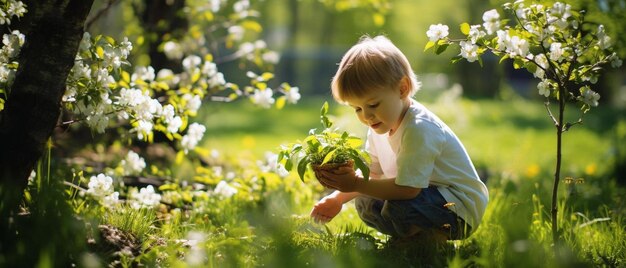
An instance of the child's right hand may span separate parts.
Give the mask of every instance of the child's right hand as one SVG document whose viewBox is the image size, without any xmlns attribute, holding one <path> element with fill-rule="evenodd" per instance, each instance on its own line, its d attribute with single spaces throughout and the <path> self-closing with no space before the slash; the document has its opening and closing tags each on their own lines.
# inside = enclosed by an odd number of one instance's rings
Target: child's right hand
<svg viewBox="0 0 626 268">
<path fill-rule="evenodd" d="M 313 208 L 310 215 L 314 220 L 315 222 L 324 224 L 330 222 L 341 210 L 343 204 L 336 198 L 327 196 L 320 200 Z"/>
</svg>

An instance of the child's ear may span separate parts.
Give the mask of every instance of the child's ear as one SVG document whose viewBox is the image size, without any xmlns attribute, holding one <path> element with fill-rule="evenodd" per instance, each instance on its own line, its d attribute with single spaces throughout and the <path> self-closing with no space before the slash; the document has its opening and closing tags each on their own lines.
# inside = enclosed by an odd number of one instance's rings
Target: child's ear
<svg viewBox="0 0 626 268">
<path fill-rule="evenodd" d="M 405 98 L 409 96 L 411 89 L 411 83 L 410 79 L 406 76 L 404 76 L 400 81 L 399 85 L 400 89 L 401 98 Z"/>
</svg>

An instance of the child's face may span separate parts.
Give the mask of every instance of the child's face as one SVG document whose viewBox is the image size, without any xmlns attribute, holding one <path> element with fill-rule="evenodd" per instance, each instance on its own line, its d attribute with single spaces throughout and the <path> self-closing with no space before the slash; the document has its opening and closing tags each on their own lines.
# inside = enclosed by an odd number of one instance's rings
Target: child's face
<svg viewBox="0 0 626 268">
<path fill-rule="evenodd" d="M 383 134 L 389 132 L 391 136 L 398 127 L 404 114 L 410 103 L 408 94 L 403 94 L 402 85 L 396 88 L 372 90 L 363 96 L 358 97 L 346 98 L 345 101 L 354 109 L 357 116 L 362 123 L 368 126 L 378 134 Z"/>
</svg>

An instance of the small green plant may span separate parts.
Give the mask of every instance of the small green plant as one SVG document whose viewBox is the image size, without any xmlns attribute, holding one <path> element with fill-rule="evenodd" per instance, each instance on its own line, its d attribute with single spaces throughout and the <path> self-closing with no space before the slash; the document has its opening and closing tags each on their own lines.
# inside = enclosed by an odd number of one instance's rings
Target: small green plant
<svg viewBox="0 0 626 268">
<path fill-rule="evenodd" d="M 361 171 L 365 179 L 369 179 L 369 168 L 368 163 L 370 159 L 368 154 L 362 150 L 363 140 L 346 132 L 339 133 L 337 129 L 332 128 L 333 124 L 331 120 L 327 117 L 329 106 L 326 101 L 321 108 L 320 116 L 321 122 L 324 128 L 320 133 L 316 133 L 318 129 L 311 129 L 308 136 L 302 141 L 287 145 L 281 146 L 281 150 L 278 156 L 278 162 L 284 165 L 286 170 L 290 171 L 296 166 L 301 180 L 304 181 L 305 173 L 312 168 L 315 170 L 320 169 L 335 168 L 345 165 L 349 165 L 356 168 Z"/>
</svg>

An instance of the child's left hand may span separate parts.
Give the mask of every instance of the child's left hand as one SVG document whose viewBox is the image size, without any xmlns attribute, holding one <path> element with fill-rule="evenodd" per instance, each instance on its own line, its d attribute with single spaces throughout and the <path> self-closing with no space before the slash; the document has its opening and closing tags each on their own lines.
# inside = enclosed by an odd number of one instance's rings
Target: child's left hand
<svg viewBox="0 0 626 268">
<path fill-rule="evenodd" d="M 331 171 L 327 170 L 320 171 L 322 175 L 320 179 L 319 177 L 321 183 L 326 186 L 343 192 L 353 192 L 356 190 L 357 182 L 359 178 L 356 176 L 355 171 L 352 167 L 344 166 Z"/>
</svg>

